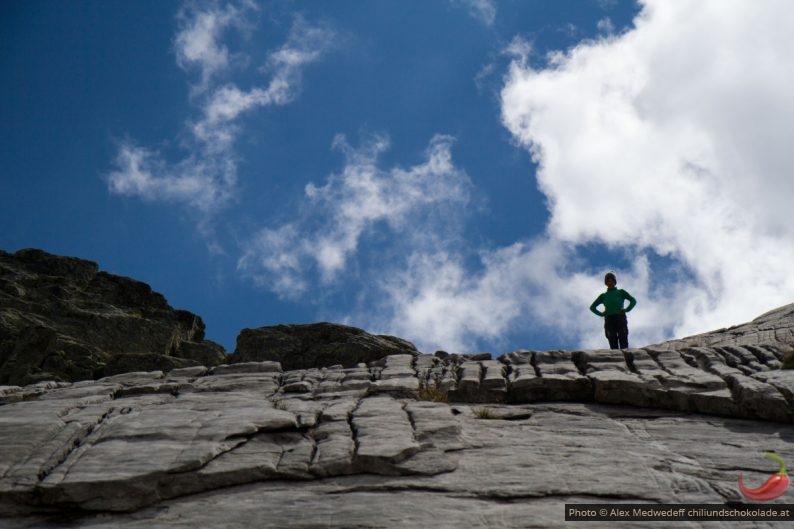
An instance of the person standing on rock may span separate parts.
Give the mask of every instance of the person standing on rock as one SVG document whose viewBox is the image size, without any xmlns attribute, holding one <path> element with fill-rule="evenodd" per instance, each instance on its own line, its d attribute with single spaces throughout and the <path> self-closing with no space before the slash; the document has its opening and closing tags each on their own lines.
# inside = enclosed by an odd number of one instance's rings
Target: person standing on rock
<svg viewBox="0 0 794 529">
<path fill-rule="evenodd" d="M 595 314 L 604 318 L 604 329 L 611 349 L 628 349 L 628 329 L 626 313 L 632 310 L 636 304 L 636 299 L 623 289 L 618 289 L 616 276 L 612 271 L 605 275 L 604 283 L 607 287 L 607 291 L 599 295 L 591 305 L 590 310 Z M 600 312 L 597 308 L 600 304 L 604 306 L 604 311 Z M 629 305 L 624 308 L 624 303 L 627 299 Z"/>
</svg>

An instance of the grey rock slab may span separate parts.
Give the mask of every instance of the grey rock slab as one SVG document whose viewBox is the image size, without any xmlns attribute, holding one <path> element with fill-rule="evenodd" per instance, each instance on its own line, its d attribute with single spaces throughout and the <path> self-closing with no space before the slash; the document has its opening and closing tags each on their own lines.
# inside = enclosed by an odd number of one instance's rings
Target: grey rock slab
<svg viewBox="0 0 794 529">
<path fill-rule="evenodd" d="M 532 380 L 538 378 L 534 366 L 527 364 L 518 364 L 512 366 L 512 372 L 510 376 L 510 387 L 519 390 L 525 386 L 534 384 Z"/>
<path fill-rule="evenodd" d="M 316 452 L 310 471 L 317 476 L 328 476 L 354 473 L 353 460 L 356 448 L 350 421 L 353 411 L 358 405 L 358 401 L 346 400 L 327 405 L 320 415 L 320 423 L 311 431 L 316 443 Z"/>
<path fill-rule="evenodd" d="M 191 493 L 261 480 L 270 479 L 279 476 L 278 465 L 284 451 L 284 447 L 275 434 L 261 433 L 253 436 L 232 449 L 212 460 L 205 466 L 179 480 L 179 484 L 171 485 L 170 496 L 174 497 Z"/>
<path fill-rule="evenodd" d="M 759 361 L 770 369 L 778 369 L 782 365 L 778 357 L 773 351 L 773 349 L 769 348 L 766 344 L 760 345 L 749 345 L 745 348 L 757 357 Z"/>
<path fill-rule="evenodd" d="M 313 474 L 321 477 L 328 476 L 335 476 L 354 473 L 355 469 L 353 464 L 353 460 L 356 446 L 348 426 L 347 435 L 341 434 L 334 434 L 328 435 L 316 444 L 316 454 L 311 466 L 310 470 Z"/>
<path fill-rule="evenodd" d="M 280 363 L 275 361 L 262 361 L 260 362 L 244 362 L 233 364 L 224 364 L 213 367 L 210 371 L 211 375 L 246 374 L 247 373 L 281 373 L 282 369 Z"/>
<path fill-rule="evenodd" d="M 726 387 L 726 382 L 718 376 L 704 371 L 693 366 L 686 362 L 681 353 L 676 351 L 655 351 L 651 350 L 650 353 L 655 358 L 658 363 L 669 375 L 664 377 L 663 383 L 671 387 L 687 386 L 691 388 L 704 389 L 721 389 Z"/>
<path fill-rule="evenodd" d="M 395 464 L 394 467 L 399 474 L 414 475 L 422 475 L 431 476 L 454 471 L 457 467 L 458 463 L 458 456 L 453 453 L 451 454 L 441 450 L 431 448 L 423 450 L 412 456 Z"/>
<path fill-rule="evenodd" d="M 746 370 L 745 374 L 750 374 L 755 372 L 768 370 L 767 366 L 759 361 L 759 358 L 747 347 L 729 345 L 715 348 L 716 352 L 724 357 L 726 364 Z"/>
<path fill-rule="evenodd" d="M 245 437 L 260 432 L 298 427 L 295 414 L 269 407 L 258 395 L 239 393 L 233 395 L 190 393 L 168 401 L 155 404 L 144 401 L 137 403 L 135 398 L 126 399 L 130 411 L 106 418 L 79 449 L 71 453 L 59 468 L 42 481 L 39 488 L 47 501 L 56 504 L 76 504 L 86 509 L 127 510 L 160 500 L 165 481 L 164 475 L 199 469 L 218 456 L 245 441 Z M 108 472 L 108 463 L 113 462 L 113 472 Z"/>
<path fill-rule="evenodd" d="M 107 412 L 107 408 L 93 407 L 93 413 L 86 413 L 79 417 L 67 417 L 72 402 L 61 400 L 43 400 L 26 402 L 0 407 L 0 445 L 3 449 L 0 453 L 0 514 L 9 507 L 7 500 L 11 493 L 28 494 L 35 485 L 74 450 L 76 443 L 84 438 L 93 426 L 99 423 Z"/>
<path fill-rule="evenodd" d="M 52 389 L 69 386 L 69 384 L 60 382 L 50 381 L 43 382 L 22 386 L 19 390 L 8 393 L 5 397 L 0 396 L 0 405 L 10 403 L 31 400 L 35 399 L 47 393 Z"/>
<path fill-rule="evenodd" d="M 379 376 L 380 379 L 385 380 L 392 378 L 397 378 L 416 377 L 416 372 L 413 367 L 414 356 L 407 354 L 400 354 L 398 355 L 390 355 L 386 357 L 380 362 L 384 364 Z"/>
<path fill-rule="evenodd" d="M 311 399 L 293 398 L 286 398 L 273 401 L 273 406 L 280 409 L 290 412 L 296 416 L 299 428 L 309 428 L 315 426 L 322 411 L 325 406 L 324 402 L 316 401 Z"/>
<path fill-rule="evenodd" d="M 352 423 L 356 438 L 357 448 L 354 461 L 358 467 L 369 472 L 380 474 L 395 473 L 394 463 L 398 463 L 418 452 L 422 448 L 415 438 L 413 427 L 402 403 L 390 397 L 372 397 L 361 400 L 358 407 L 353 411 Z"/>
<path fill-rule="evenodd" d="M 417 370 L 422 369 L 431 369 L 437 366 L 439 362 L 438 358 L 432 355 L 423 354 L 415 357 L 415 366 Z"/>
<path fill-rule="evenodd" d="M 358 405 L 358 399 L 343 399 L 328 403 L 321 412 L 321 421 L 347 421 L 353 411 Z"/>
<path fill-rule="evenodd" d="M 368 390 L 374 383 L 369 380 L 363 379 L 345 379 L 342 383 L 341 388 L 344 390 Z"/>
<path fill-rule="evenodd" d="M 503 390 L 506 388 L 505 367 L 501 362 L 494 360 L 489 360 L 481 362 L 483 369 L 483 378 L 481 384 L 484 389 L 489 390 Z"/>
<path fill-rule="evenodd" d="M 315 452 L 315 444 L 313 439 L 304 433 L 300 432 L 283 432 L 275 435 L 282 446 L 282 454 L 277 469 L 280 474 L 286 477 L 309 479 L 313 477 L 310 471 L 313 456 Z"/>
<path fill-rule="evenodd" d="M 194 378 L 206 375 L 210 369 L 204 366 L 193 366 L 195 367 L 178 368 L 172 370 L 168 372 L 168 378 Z"/>
<path fill-rule="evenodd" d="M 573 351 L 546 351 L 531 354 L 532 363 L 538 376 L 534 378 L 528 377 L 522 380 L 520 384 L 512 383 L 508 389 L 507 399 L 511 402 L 517 403 L 550 400 L 580 400 L 585 401 L 593 399 L 593 387 L 590 379 L 581 374 L 574 362 Z"/>
<path fill-rule="evenodd" d="M 157 370 L 155 371 L 138 371 L 119 374 L 105 377 L 98 380 L 97 382 L 109 384 L 136 385 L 150 383 L 153 381 L 164 379 L 164 375 L 163 371 Z"/>
<path fill-rule="evenodd" d="M 631 372 L 623 352 L 619 350 L 599 350 L 597 351 L 584 351 L 579 353 L 586 375 L 592 382 L 594 390 L 594 398 L 597 402 L 617 404 L 628 404 L 646 407 L 659 392 L 647 391 L 649 384 L 638 375 Z M 661 389 L 658 383 L 650 385 L 653 389 Z"/>
<path fill-rule="evenodd" d="M 745 411 L 747 416 L 777 421 L 792 422 L 792 407 L 783 394 L 775 386 L 741 374 L 734 374 L 726 377 L 732 395 L 738 406 Z"/>
<path fill-rule="evenodd" d="M 450 406 L 442 403 L 426 402 L 410 402 L 405 405 L 405 410 L 408 414 L 415 430 L 415 438 L 424 448 L 431 447 L 445 451 L 462 449 L 464 445 L 461 439 L 461 424 L 458 418 L 454 415 Z"/>
<path fill-rule="evenodd" d="M 352 475 L 312 481 L 270 481 L 217 489 L 168 501 L 136 512 L 83 517 L 71 522 L 73 527 L 135 529 L 155 527 L 300 528 L 316 527 L 345 528 L 460 527 L 564 529 L 573 524 L 564 521 L 564 503 L 709 503 L 742 502 L 736 483 L 740 471 L 749 483 L 761 483 L 771 472 L 762 450 L 774 450 L 786 460 L 794 459 L 794 427 L 777 423 L 690 415 L 684 416 L 633 407 L 559 403 L 520 406 L 533 413 L 530 418 L 516 421 L 474 419 L 471 414 L 459 414 L 465 448 L 454 453 L 458 463 L 452 471 L 432 475 Z M 780 523 L 754 522 L 690 522 L 675 526 L 693 529 L 775 529 Z M 657 529 L 661 522 L 608 523 L 608 527 Z M 29 519 L 26 526 L 16 519 L 14 527 L 57 527 L 42 517 Z M 428 450 L 405 460 L 431 464 L 436 454 Z"/>
<path fill-rule="evenodd" d="M 311 382 L 307 381 L 300 381 L 296 382 L 288 383 L 281 387 L 281 391 L 285 393 L 311 393 L 313 390 L 313 386 Z"/>
<path fill-rule="evenodd" d="M 482 373 L 482 366 L 480 362 L 468 361 L 462 363 L 459 367 L 459 372 L 458 389 L 463 392 L 471 391 L 476 393 L 479 389 Z"/>
<path fill-rule="evenodd" d="M 778 388 L 765 382 L 763 378 L 746 376 L 745 371 L 736 368 L 736 362 L 726 358 L 725 354 L 716 349 L 699 347 L 685 349 L 683 352 L 696 358 L 699 365 L 708 372 L 716 374 L 726 383 L 730 393 L 722 392 L 726 401 L 722 403 L 710 403 L 704 406 L 701 397 L 706 393 L 693 393 L 692 401 L 698 411 L 730 416 L 744 416 L 783 421 L 791 421 L 791 403 Z M 783 371 L 769 371 L 751 372 L 755 375 L 762 373 L 779 373 Z M 721 349 L 739 349 L 735 345 Z"/>
<path fill-rule="evenodd" d="M 363 397 L 367 394 L 368 390 L 358 389 L 345 389 L 340 386 L 340 387 L 326 391 L 316 391 L 313 397 L 324 400 L 340 400 Z"/>
<path fill-rule="evenodd" d="M 398 397 L 411 398 L 416 396 L 420 388 L 419 379 L 414 376 L 407 376 L 399 378 L 390 378 L 383 380 L 378 380 L 370 384 L 365 385 L 368 395 L 388 394 L 393 395 Z M 343 386 L 347 388 L 351 386 Z"/>
<path fill-rule="evenodd" d="M 368 367 L 364 365 L 352 368 L 344 369 L 344 380 L 363 379 L 367 380 L 371 379 L 371 375 Z"/>
<path fill-rule="evenodd" d="M 329 437 L 336 436 L 353 438 L 353 434 L 350 423 L 346 420 L 327 420 L 318 424 L 311 432 L 316 441 L 321 442 Z"/>
<path fill-rule="evenodd" d="M 697 335 L 669 341 L 652 346 L 656 348 L 662 348 L 674 350 L 692 346 L 706 347 L 727 346 L 760 346 L 771 343 L 777 343 L 791 351 L 791 347 L 794 343 L 794 304 L 790 304 L 768 312 L 748 323 L 725 329 L 720 329 Z"/>
<path fill-rule="evenodd" d="M 189 383 L 181 387 L 180 392 L 210 392 L 214 393 L 219 392 L 256 392 L 265 396 L 269 396 L 275 393 L 279 388 L 279 379 L 278 374 L 272 373 L 250 373 L 248 374 L 232 374 L 200 377 Z"/>
<path fill-rule="evenodd" d="M 87 385 L 79 384 L 69 385 L 52 390 L 39 396 L 39 400 L 69 400 L 69 407 L 79 407 L 102 402 L 111 401 L 122 390 L 123 386 L 116 384 L 95 383 Z"/>
<path fill-rule="evenodd" d="M 420 375 L 420 384 L 425 388 L 440 389 L 448 393 L 455 390 L 457 387 L 456 367 L 442 364 L 439 364 L 427 370 L 425 375 Z"/>
<path fill-rule="evenodd" d="M 794 407 L 794 370 L 773 370 L 755 374 L 751 376 L 776 388 L 787 400 L 792 407 Z"/>
</svg>

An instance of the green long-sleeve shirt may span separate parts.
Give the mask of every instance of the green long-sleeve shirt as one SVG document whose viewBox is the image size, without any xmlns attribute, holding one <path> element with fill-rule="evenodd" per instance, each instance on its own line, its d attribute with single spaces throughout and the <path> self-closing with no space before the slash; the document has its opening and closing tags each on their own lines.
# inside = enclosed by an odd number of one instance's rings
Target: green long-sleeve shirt
<svg viewBox="0 0 794 529">
<path fill-rule="evenodd" d="M 620 314 L 624 304 L 624 300 L 629 300 L 629 305 L 625 308 L 625 312 L 629 312 L 636 304 L 636 299 L 623 289 L 619 289 L 615 287 L 611 287 L 605 292 L 599 295 L 591 305 L 590 310 L 595 314 L 602 317 L 611 315 Z M 605 310 L 602 312 L 596 308 L 603 303 Z"/>
</svg>

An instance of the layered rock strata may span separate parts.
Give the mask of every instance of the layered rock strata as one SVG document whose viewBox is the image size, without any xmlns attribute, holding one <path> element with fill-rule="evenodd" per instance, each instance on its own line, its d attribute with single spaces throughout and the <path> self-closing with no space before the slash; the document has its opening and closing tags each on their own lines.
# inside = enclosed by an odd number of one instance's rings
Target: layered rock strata
<svg viewBox="0 0 794 529">
<path fill-rule="evenodd" d="M 634 491 L 634 478 L 618 477 L 610 485 L 576 484 L 558 478 L 557 466 L 521 452 L 523 473 L 490 477 L 480 484 L 488 497 L 566 498 L 569 502 L 591 498 L 662 501 L 740 501 L 737 491 L 728 485 L 728 461 L 709 471 L 680 445 L 671 456 L 663 430 L 685 424 L 683 437 L 719 435 L 719 441 L 748 446 L 749 432 L 768 432 L 754 440 L 753 451 L 773 450 L 794 457 L 794 429 L 791 411 L 794 394 L 794 371 L 775 369 L 790 346 L 769 344 L 756 348 L 692 348 L 681 351 L 662 350 L 514 352 L 494 360 L 473 360 L 464 356 L 392 355 L 373 364 L 282 372 L 278 362 L 258 362 L 126 374 L 72 384 L 51 382 L 0 390 L 0 514 L 20 523 L 33 515 L 39 523 L 49 523 L 48 514 L 67 510 L 129 512 L 176 498 L 253 483 L 317 482 L 321 490 L 329 479 L 349 478 L 373 491 L 428 489 L 444 492 L 449 501 L 462 491 L 460 480 L 485 471 L 470 468 L 478 449 L 512 451 L 518 437 L 496 442 L 501 431 L 475 425 L 478 416 L 527 426 L 524 450 L 543 453 L 551 459 L 575 458 L 577 472 L 605 472 L 604 461 L 626 456 L 623 466 L 643 468 L 654 481 L 651 493 Z M 431 389 L 454 403 L 422 401 Z M 648 468 L 636 452 L 652 452 L 655 459 Z M 520 436 L 520 429 L 503 423 L 510 436 Z M 744 462 L 748 457 L 735 448 L 730 452 Z M 592 447 L 582 436 L 601 438 Z M 537 404 L 573 400 L 573 404 Z M 482 494 L 466 489 L 473 499 Z M 673 489 L 658 490 L 664 482 Z M 617 449 L 624 455 L 607 455 Z"/>
<path fill-rule="evenodd" d="M 652 347 L 657 348 L 677 350 L 686 347 L 754 346 L 771 343 L 794 344 L 794 304 L 790 304 L 772 310 L 747 323 L 704 333 L 680 339 L 671 340 Z"/>
<path fill-rule="evenodd" d="M 0 384 L 23 384 L 51 380 L 69 382 L 95 378 L 116 373 L 146 369 L 168 370 L 193 365 L 215 365 L 227 362 L 225 351 L 221 346 L 204 338 L 204 323 L 200 317 L 187 311 L 173 309 L 161 294 L 155 292 L 145 283 L 100 271 L 96 263 L 76 258 L 58 256 L 29 248 L 12 254 L 0 251 Z"/>
<path fill-rule="evenodd" d="M 278 364 L 264 362 L 205 368 L 117 375 L 94 382 L 40 384 L 17 389 L 1 388 L 6 404 L 0 408 L 0 513 L 7 515 L 50 509 L 129 511 L 167 499 L 223 487 L 264 480 L 302 480 L 362 473 L 381 475 L 430 475 L 453 470 L 456 464 L 447 452 L 461 449 L 460 426 L 449 406 L 439 403 L 397 399 L 388 392 L 372 393 L 363 385 L 349 382 L 373 375 L 365 366 L 350 370 L 335 369 L 301 373 L 301 379 L 315 381 L 318 390 L 307 393 L 289 391 L 291 373 L 283 374 Z M 391 375 L 380 368 L 378 384 L 385 383 Z M 395 359 L 410 366 L 411 356 Z"/>
</svg>

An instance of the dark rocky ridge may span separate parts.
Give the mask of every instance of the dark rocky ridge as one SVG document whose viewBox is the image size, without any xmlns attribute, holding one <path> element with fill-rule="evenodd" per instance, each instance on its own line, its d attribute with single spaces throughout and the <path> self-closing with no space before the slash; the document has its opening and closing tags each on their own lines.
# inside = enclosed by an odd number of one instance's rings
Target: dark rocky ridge
<svg viewBox="0 0 794 529">
<path fill-rule="evenodd" d="M 40 381 L 73 382 L 128 372 L 162 370 L 201 365 L 210 367 L 228 362 L 279 361 L 286 370 L 337 366 L 351 367 L 361 362 L 372 362 L 393 354 L 419 354 L 414 345 L 397 337 L 372 335 L 359 328 L 330 323 L 273 326 L 242 330 L 238 337 L 236 353 L 228 356 L 221 345 L 204 338 L 205 325 L 200 317 L 188 311 L 173 309 L 163 296 L 140 281 L 100 271 L 97 263 L 73 257 L 56 256 L 33 248 L 11 254 L 0 250 L 0 384 L 23 385 Z"/>
<path fill-rule="evenodd" d="M 413 344 L 397 337 L 382 335 L 372 335 L 358 328 L 331 323 L 323 322 L 314 324 L 298 325 L 281 325 L 262 327 L 255 329 L 243 329 L 237 339 L 235 354 L 230 357 L 230 362 L 278 361 L 285 370 L 306 369 L 328 367 L 339 364 L 345 367 L 353 367 L 357 364 L 373 362 L 389 355 L 406 353 L 415 355 L 419 353 Z"/>
<path fill-rule="evenodd" d="M 25 249 L 12 254 L 0 250 L 0 384 L 26 384 L 43 380 L 72 381 L 91 379 L 126 371 L 176 368 L 194 365 L 216 365 L 227 361 L 223 347 L 204 338 L 204 323 L 200 317 L 187 311 L 172 309 L 161 294 L 154 292 L 145 283 L 100 271 L 96 263 L 78 258 L 58 256 L 34 249 Z"/>
</svg>

